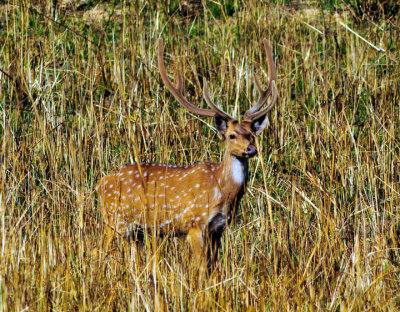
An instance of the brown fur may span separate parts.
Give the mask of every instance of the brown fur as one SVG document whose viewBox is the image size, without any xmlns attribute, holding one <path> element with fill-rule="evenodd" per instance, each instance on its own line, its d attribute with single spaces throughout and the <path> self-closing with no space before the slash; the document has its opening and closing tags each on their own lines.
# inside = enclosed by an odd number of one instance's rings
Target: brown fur
<svg viewBox="0 0 400 312">
<path fill-rule="evenodd" d="M 98 189 L 99 199 L 107 224 L 120 234 L 127 235 L 136 227 L 155 229 L 160 233 L 172 231 L 189 235 L 189 240 L 197 257 L 203 255 L 205 235 L 209 226 L 215 216 L 231 216 L 235 207 L 239 191 L 244 188 L 247 176 L 247 161 L 245 157 L 247 148 L 253 143 L 254 138 L 249 124 L 230 121 L 227 126 L 225 145 L 226 153 L 223 163 L 204 162 L 189 166 L 183 166 L 156 164 L 129 165 L 116 172 L 105 177 L 99 182 Z M 241 165 L 240 171 L 235 174 L 244 176 L 240 184 L 232 175 L 232 163 Z M 234 139 L 229 138 L 231 134 L 235 135 Z"/>
</svg>

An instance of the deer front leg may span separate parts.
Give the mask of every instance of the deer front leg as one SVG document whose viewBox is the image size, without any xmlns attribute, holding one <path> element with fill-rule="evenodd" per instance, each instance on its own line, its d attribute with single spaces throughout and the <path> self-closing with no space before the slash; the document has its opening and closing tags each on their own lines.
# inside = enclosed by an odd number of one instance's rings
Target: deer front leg
<svg viewBox="0 0 400 312">
<path fill-rule="evenodd" d="M 217 213 L 208 225 L 207 234 L 209 240 L 208 244 L 207 253 L 207 266 L 209 274 L 214 267 L 217 259 L 218 254 L 218 250 L 221 245 L 221 239 L 225 229 L 226 225 L 226 215 L 223 213 Z"/>
<path fill-rule="evenodd" d="M 198 228 L 191 228 L 188 233 L 187 240 L 188 240 L 196 262 L 196 266 L 199 266 L 203 271 L 204 259 L 204 233 Z"/>
</svg>

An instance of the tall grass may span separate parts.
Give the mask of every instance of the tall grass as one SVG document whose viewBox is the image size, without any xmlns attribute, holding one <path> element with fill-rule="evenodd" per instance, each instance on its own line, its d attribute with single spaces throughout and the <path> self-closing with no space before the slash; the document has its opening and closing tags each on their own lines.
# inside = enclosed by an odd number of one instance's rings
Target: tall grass
<svg viewBox="0 0 400 312">
<path fill-rule="evenodd" d="M 400 304 L 399 265 L 400 206 L 399 141 L 400 40 L 398 20 L 379 23 L 365 20 L 356 24 L 347 10 L 337 12 L 318 3 L 313 6 L 248 1 L 192 2 L 94 2 L 77 11 L 75 2 L 60 1 L 55 9 L 48 3 L 11 0 L 0 6 L 0 144 L 0 309 L 5 311 L 74 310 L 257 310 L 274 311 L 291 310 L 314 311 L 397 310 Z M 199 281 L 186 242 L 170 235 L 139 246 L 118 236 L 110 250 L 96 253 L 105 228 L 96 204 L 95 184 L 104 175 L 134 161 L 187 164 L 204 160 L 220 161 L 223 154 L 211 120 L 192 115 L 179 106 L 161 82 L 157 67 L 157 39 L 163 37 L 166 47 L 166 63 L 171 76 L 177 66 L 185 76 L 185 89 L 192 102 L 201 105 L 202 76 L 210 81 L 213 97 L 225 110 L 239 117 L 258 97 L 252 78 L 255 71 L 266 84 L 265 56 L 259 42 L 266 36 L 273 48 L 277 63 L 279 99 L 270 117 L 270 126 L 257 141 L 261 154 L 250 163 L 251 176 L 238 221 L 225 233 L 217 270 L 208 278 Z M 380 53 L 343 27 L 339 20 L 370 42 L 387 50 Z"/>
</svg>

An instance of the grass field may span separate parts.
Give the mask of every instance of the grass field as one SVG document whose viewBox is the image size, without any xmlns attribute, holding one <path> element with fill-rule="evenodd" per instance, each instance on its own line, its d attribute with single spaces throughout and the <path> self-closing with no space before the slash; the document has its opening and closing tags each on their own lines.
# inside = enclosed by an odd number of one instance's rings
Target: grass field
<svg viewBox="0 0 400 312">
<path fill-rule="evenodd" d="M 400 76 L 399 55 L 400 45 L 399 18 L 359 16 L 349 1 L 304 2 L 214 1 L 169 1 L 159 5 L 157 1 L 88 1 L 23 1 L 9 0 L 0 5 L 0 310 L 5 311 L 124 311 L 128 310 L 273 311 L 395 311 L 400 308 L 400 139 Z M 173 76 L 175 66 L 183 71 L 187 94 L 192 102 L 205 107 L 202 97 L 202 77 L 208 78 L 214 100 L 230 113 L 239 116 L 259 97 L 252 78 L 256 71 L 264 85 L 269 81 L 264 68 L 266 57 L 260 45 L 262 38 L 268 38 L 276 58 L 279 98 L 270 116 L 270 124 L 257 141 L 261 153 L 250 162 L 250 180 L 237 222 L 225 233 L 217 269 L 210 277 L 199 281 L 186 241 L 171 236 L 155 239 L 148 236 L 141 246 L 118 237 L 110 250 L 99 250 L 104 228 L 94 189 L 101 177 L 131 162 L 162 162 L 184 165 L 205 160 L 220 161 L 223 154 L 212 120 L 195 116 L 182 109 L 163 85 L 157 67 L 157 40 L 164 38 L 167 70 Z"/>
</svg>

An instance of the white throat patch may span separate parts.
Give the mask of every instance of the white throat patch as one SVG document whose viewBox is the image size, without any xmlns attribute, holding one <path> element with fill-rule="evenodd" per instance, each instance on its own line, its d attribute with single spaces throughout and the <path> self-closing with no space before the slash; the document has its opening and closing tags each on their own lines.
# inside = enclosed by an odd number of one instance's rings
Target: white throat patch
<svg viewBox="0 0 400 312">
<path fill-rule="evenodd" d="M 237 184 L 242 185 L 244 182 L 244 172 L 242 163 L 235 157 L 233 157 L 232 165 L 231 169 L 232 173 L 232 177 L 233 179 Z"/>
</svg>

